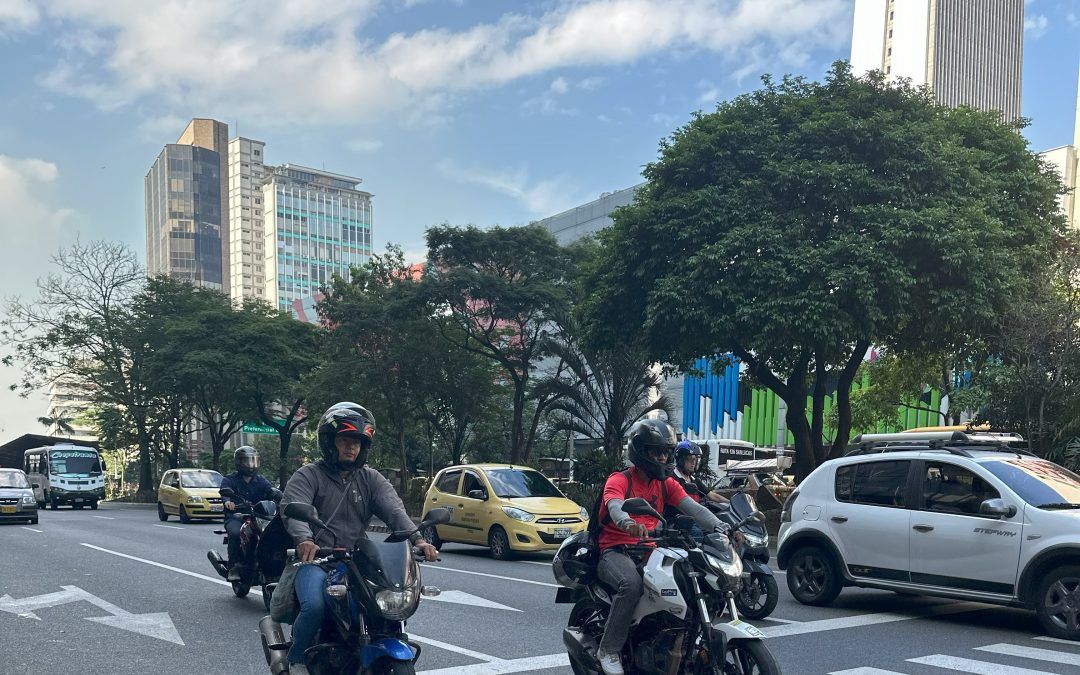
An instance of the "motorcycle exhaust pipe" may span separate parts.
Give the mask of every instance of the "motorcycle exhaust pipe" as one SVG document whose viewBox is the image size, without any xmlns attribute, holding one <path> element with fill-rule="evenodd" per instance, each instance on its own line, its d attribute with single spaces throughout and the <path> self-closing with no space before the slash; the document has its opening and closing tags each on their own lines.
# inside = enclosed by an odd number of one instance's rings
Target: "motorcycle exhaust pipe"
<svg viewBox="0 0 1080 675">
<path fill-rule="evenodd" d="M 265 616 L 260 620 L 259 627 L 264 656 L 272 675 L 281 675 L 288 672 L 288 649 L 289 645 L 285 638 L 281 625 L 269 616 Z"/>
<path fill-rule="evenodd" d="M 226 579 L 228 576 L 228 567 L 225 561 L 216 550 L 209 550 L 207 553 L 207 558 L 221 577 Z"/>
<path fill-rule="evenodd" d="M 591 639 L 586 636 L 583 631 L 572 627 L 568 627 L 563 630 L 563 641 L 569 656 L 572 661 L 585 665 L 592 670 L 599 671 L 601 670 L 600 664 L 595 655 L 595 649 L 591 653 L 588 647 L 591 646 L 596 647 Z"/>
</svg>

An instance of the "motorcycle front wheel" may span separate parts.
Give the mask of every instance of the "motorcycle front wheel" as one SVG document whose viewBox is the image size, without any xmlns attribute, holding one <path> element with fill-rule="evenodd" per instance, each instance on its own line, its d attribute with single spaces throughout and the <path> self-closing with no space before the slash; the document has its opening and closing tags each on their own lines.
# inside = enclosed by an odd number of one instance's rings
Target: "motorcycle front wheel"
<svg viewBox="0 0 1080 675">
<path fill-rule="evenodd" d="M 781 670 L 774 657 L 760 640 L 732 640 L 728 645 L 723 666 L 714 670 L 714 675 L 781 675 Z"/>
<path fill-rule="evenodd" d="M 416 672 L 414 664 L 410 662 L 390 661 L 386 667 L 379 671 L 384 675 L 415 675 Z"/>
<path fill-rule="evenodd" d="M 250 585 L 237 581 L 235 581 L 230 583 L 235 596 L 238 598 L 242 598 L 246 597 L 250 589 Z"/>
<path fill-rule="evenodd" d="M 779 592 L 777 582 L 773 576 L 764 574 L 754 574 L 735 597 L 735 603 L 741 617 L 753 620 L 760 620 L 770 615 L 777 605 Z"/>
</svg>

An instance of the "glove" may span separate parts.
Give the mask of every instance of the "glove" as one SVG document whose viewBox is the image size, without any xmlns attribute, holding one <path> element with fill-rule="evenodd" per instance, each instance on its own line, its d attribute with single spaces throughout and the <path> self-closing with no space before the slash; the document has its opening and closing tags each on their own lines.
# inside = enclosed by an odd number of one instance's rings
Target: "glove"
<svg viewBox="0 0 1080 675">
<path fill-rule="evenodd" d="M 723 534 L 727 535 L 730 534 L 730 527 L 728 524 L 721 522 L 715 527 L 714 532 L 719 534 Z"/>
</svg>

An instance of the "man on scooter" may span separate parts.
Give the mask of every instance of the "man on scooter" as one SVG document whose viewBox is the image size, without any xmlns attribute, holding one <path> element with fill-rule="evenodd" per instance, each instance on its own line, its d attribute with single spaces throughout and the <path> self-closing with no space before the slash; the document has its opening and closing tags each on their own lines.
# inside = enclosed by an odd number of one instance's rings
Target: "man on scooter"
<svg viewBox="0 0 1080 675">
<path fill-rule="evenodd" d="M 327 528 L 313 532 L 309 524 L 293 519 L 284 518 L 286 528 L 296 544 L 296 552 L 301 561 L 308 562 L 316 558 L 319 547 L 350 546 L 365 536 L 370 518 L 375 515 L 394 531 L 415 529 L 402 501 L 388 480 L 373 468 L 365 466 L 375 431 L 374 419 L 370 412 L 355 403 L 339 403 L 328 409 L 319 422 L 317 432 L 322 459 L 297 469 L 286 485 L 283 503 L 303 502 L 315 507 Z M 290 675 L 306 675 L 305 652 L 313 643 L 323 623 L 327 572 L 317 565 L 303 565 L 297 571 L 294 588 L 300 608 L 292 629 L 292 645 L 289 651 Z M 413 534 L 412 544 L 421 550 L 428 561 L 437 560 L 438 551 L 418 534 Z"/>
<path fill-rule="evenodd" d="M 231 488 L 237 497 L 252 504 L 273 498 L 273 487 L 268 480 L 258 474 L 259 468 L 259 457 L 257 452 L 252 446 L 240 446 L 234 452 L 234 471 L 223 478 L 220 488 Z M 224 526 L 228 536 L 229 581 L 239 581 L 242 554 L 240 546 L 240 534 L 243 522 L 243 516 L 236 513 L 236 504 L 230 499 L 223 503 Z"/>
<path fill-rule="evenodd" d="M 631 516 L 621 509 L 626 498 L 643 497 L 661 514 L 668 505 L 691 517 L 706 531 L 727 532 L 729 528 L 688 495 L 677 481 L 667 475 L 667 464 L 676 445 L 675 431 L 662 420 L 646 419 L 635 424 L 628 434 L 628 457 L 633 466 L 629 471 L 612 474 L 605 483 L 599 515 L 602 526 L 598 541 L 601 555 L 597 571 L 599 578 L 616 590 L 597 656 L 605 675 L 623 675 L 621 652 L 626 640 L 635 609 L 644 590 L 639 567 L 652 544 L 639 542 L 660 522 L 652 516 Z"/>
</svg>

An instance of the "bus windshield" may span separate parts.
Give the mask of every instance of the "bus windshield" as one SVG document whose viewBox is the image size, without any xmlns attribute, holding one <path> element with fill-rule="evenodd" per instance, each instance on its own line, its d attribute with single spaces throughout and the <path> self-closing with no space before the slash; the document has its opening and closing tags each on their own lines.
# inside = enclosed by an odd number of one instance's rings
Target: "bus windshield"
<svg viewBox="0 0 1080 675">
<path fill-rule="evenodd" d="M 89 450 L 57 450 L 49 453 L 50 467 L 50 474 L 82 474 L 89 475 L 102 473 L 97 453 Z"/>
</svg>

